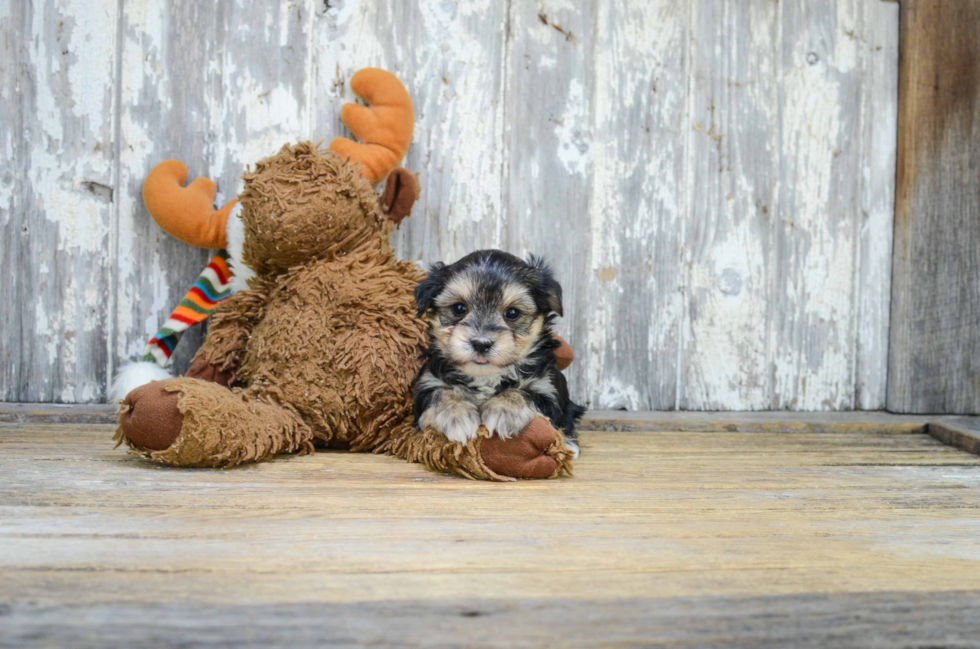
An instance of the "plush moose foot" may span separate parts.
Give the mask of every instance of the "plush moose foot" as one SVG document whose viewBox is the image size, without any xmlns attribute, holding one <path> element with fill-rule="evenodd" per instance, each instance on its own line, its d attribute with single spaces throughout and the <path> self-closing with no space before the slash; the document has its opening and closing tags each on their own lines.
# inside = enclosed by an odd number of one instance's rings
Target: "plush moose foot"
<svg viewBox="0 0 980 649">
<path fill-rule="evenodd" d="M 179 435 L 183 421 L 183 417 L 178 408 L 180 393 L 166 390 L 162 381 L 154 381 L 135 389 L 125 397 L 119 417 L 120 430 L 124 438 L 133 446 L 155 451 L 162 451 L 171 447 Z M 234 372 L 221 370 L 202 359 L 194 361 L 187 374 L 187 378 L 194 378 L 227 387 L 234 378 Z"/>
<path fill-rule="evenodd" d="M 231 390 L 215 383 L 192 378 L 182 377 L 152 383 L 132 391 L 123 401 L 115 441 L 127 444 L 135 453 L 150 461 L 184 467 L 226 467 L 267 459 L 278 453 L 301 451 L 313 453 L 312 432 L 295 411 L 259 394 Z"/>
<path fill-rule="evenodd" d="M 380 450 L 402 457 L 411 462 L 420 462 L 431 470 L 454 474 L 477 480 L 511 481 L 517 479 L 537 479 L 557 477 L 563 473 L 571 474 L 574 451 L 566 446 L 563 435 L 554 429 L 547 420 L 539 417 L 534 419 L 519 435 L 505 440 L 497 436 L 491 436 L 486 427 L 481 425 L 477 436 L 463 443 L 448 440 L 443 434 L 430 427 L 421 432 L 413 431 L 410 423 L 405 434 L 397 445 Z"/>
<path fill-rule="evenodd" d="M 154 381 L 131 391 L 124 400 L 118 420 L 120 433 L 130 445 L 154 451 L 162 451 L 168 449 L 179 436 L 184 417 L 178 409 L 179 393 L 166 391 L 163 381 Z"/>
<path fill-rule="evenodd" d="M 574 454 L 572 450 L 565 447 L 561 435 L 544 419 L 539 417 L 532 420 L 518 436 L 505 440 L 496 435 L 483 439 L 480 449 L 480 454 L 485 465 L 498 475 L 526 479 L 537 479 L 548 478 L 559 475 L 562 470 L 568 471 L 571 467 L 570 462 Z"/>
</svg>

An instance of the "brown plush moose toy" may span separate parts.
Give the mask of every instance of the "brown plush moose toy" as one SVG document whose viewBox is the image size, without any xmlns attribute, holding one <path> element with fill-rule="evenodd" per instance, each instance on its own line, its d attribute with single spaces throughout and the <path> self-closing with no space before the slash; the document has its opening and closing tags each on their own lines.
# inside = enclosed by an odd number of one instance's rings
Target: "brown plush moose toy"
<svg viewBox="0 0 980 649">
<path fill-rule="evenodd" d="M 310 143 L 288 145 L 244 175 L 244 190 L 236 201 L 214 211 L 215 184 L 201 178 L 184 188 L 187 169 L 176 160 L 158 164 L 145 181 L 144 198 L 150 213 L 166 232 L 192 245 L 226 249 L 241 288 L 216 306 L 206 339 L 186 376 L 149 382 L 128 392 L 122 402 L 116 439 L 149 461 L 184 467 L 228 467 L 293 452 L 312 453 L 316 445 L 385 453 L 473 479 L 552 478 L 570 470 L 572 454 L 561 435 L 543 418 L 536 419 L 518 436 L 505 441 L 481 428 L 478 438 L 465 444 L 448 441 L 439 431 L 413 428 L 412 391 L 426 337 L 424 323 L 417 318 L 413 290 L 424 275 L 413 263 L 395 260 L 389 239 L 394 226 L 409 213 L 420 189 L 415 175 L 397 166 L 411 142 L 415 114 L 407 91 L 391 73 L 364 68 L 351 79 L 351 87 L 370 107 L 345 104 L 341 118 L 361 142 L 338 138 L 325 151 Z M 384 195 L 379 199 L 372 186 L 386 179 Z"/>
</svg>

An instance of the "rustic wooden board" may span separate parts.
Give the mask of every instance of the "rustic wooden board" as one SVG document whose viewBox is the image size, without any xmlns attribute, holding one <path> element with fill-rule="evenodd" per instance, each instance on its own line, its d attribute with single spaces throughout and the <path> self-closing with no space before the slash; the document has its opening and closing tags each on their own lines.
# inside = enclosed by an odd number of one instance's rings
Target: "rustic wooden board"
<svg viewBox="0 0 980 649">
<path fill-rule="evenodd" d="M 787 123 L 781 121 L 786 84 L 796 81 L 806 62 L 796 61 L 783 72 L 780 33 L 783 3 L 758 3 L 751 8 L 734 0 L 714 0 L 693 5 L 691 19 L 689 108 L 684 129 L 690 145 L 686 153 L 691 190 L 685 209 L 685 304 L 682 319 L 678 374 L 678 405 L 685 409 L 732 408 L 732 404 L 743 403 L 750 409 L 768 409 L 776 387 L 777 335 L 772 320 L 785 318 L 792 324 L 794 303 L 779 302 L 774 290 L 776 258 L 789 252 L 785 241 L 777 242 L 775 229 L 786 227 L 777 202 L 780 188 L 782 153 L 791 156 L 799 152 L 799 142 L 779 139 L 784 127 L 791 136 L 798 113 L 789 113 Z M 787 47 L 795 45 L 798 37 L 791 27 L 785 35 Z M 816 129 L 821 136 L 834 136 L 824 123 Z M 785 278 L 793 269 L 783 266 L 784 279 L 802 281 L 802 277 Z M 792 386 L 785 386 L 789 397 L 794 391 Z M 832 106 L 834 98 L 824 98 Z"/>
<path fill-rule="evenodd" d="M 638 598 L 614 601 L 572 601 L 559 599 L 503 600 L 463 600 L 451 603 L 361 602 L 354 604 L 290 604 L 247 606 L 169 604 L 152 608 L 128 603 L 82 607 L 15 605 L 1 612 L 7 616 L 0 648 L 70 644 L 74 647 L 138 646 L 169 647 L 208 646 L 263 647 L 282 645 L 420 647 L 444 646 L 495 647 L 695 646 L 700 647 L 875 647 L 920 646 L 973 647 L 980 632 L 980 591 L 941 593 L 873 593 L 742 598 Z"/>
<path fill-rule="evenodd" d="M 980 39 L 980 6 L 976 2 L 945 0 L 902 0 L 900 136 L 898 154 L 898 189 L 896 206 L 891 341 L 889 359 L 888 409 L 901 412 L 980 413 L 980 174 Z"/>
<path fill-rule="evenodd" d="M 49 1 L 32 3 L 4 0 L 0 5 L 0 45 L 4 62 L 0 69 L 0 286 L 0 399 L 7 401 L 91 402 L 100 400 L 107 375 L 108 288 L 113 276 L 110 249 L 114 192 L 114 150 L 115 30 L 118 6 L 117 0 L 96 0 L 86 3 Z"/>
<path fill-rule="evenodd" d="M 338 119 L 341 103 L 354 100 L 345 82 L 362 66 L 384 66 L 403 78 L 416 104 L 416 136 L 404 165 L 420 174 L 423 192 L 414 214 L 394 236 L 399 254 L 422 263 L 450 261 L 483 246 L 549 257 L 565 287 L 565 317 L 559 324 L 578 352 L 568 377 L 575 397 L 595 407 L 641 409 L 875 409 L 884 405 L 889 310 L 898 27 L 895 3 L 835 0 L 747 3 L 734 0 L 637 2 L 622 0 L 445 3 L 440 0 L 281 3 L 102 0 L 97 11 L 76 0 L 27 4 L 3 1 L 0 17 L 12 66 L 3 66 L 3 124 L 11 170 L 0 177 L 0 271 L 19 280 L 0 286 L 0 298 L 16 306 L 0 314 L 0 398 L 10 401 L 96 402 L 114 368 L 137 356 L 199 272 L 209 255 L 163 236 L 142 207 L 140 183 L 154 163 L 173 156 L 217 182 L 222 201 L 237 193 L 243 168 L 288 141 L 329 139 L 345 132 Z M 48 207 L 39 173 L 55 177 L 72 200 Z M 204 331 L 190 332 L 176 354 L 175 370 L 182 371 Z M 64 78 L 75 105 L 47 91 Z M 71 75 L 85 70 L 85 93 L 71 86 Z M 61 151 L 45 132 L 66 133 Z"/>
<path fill-rule="evenodd" d="M 592 189 L 588 219 L 582 227 L 588 246 L 574 261 L 582 278 L 571 335 L 581 366 L 571 372 L 573 393 L 587 395 L 593 407 L 640 409 L 669 409 L 677 407 L 682 315 L 687 297 L 683 284 L 686 219 L 685 202 L 691 188 L 688 182 L 689 7 L 684 3 L 664 2 L 635 3 L 606 1 L 598 4 L 595 26 L 594 116 Z"/>
<path fill-rule="evenodd" d="M 583 453 L 572 479 L 508 484 L 477 483 L 438 475 L 392 458 L 337 452 L 287 458 L 233 470 L 178 470 L 152 466 L 112 448 L 110 426 L 0 424 L 0 643 L 43 638 L 55 644 L 94 642 L 95 625 L 112 640 L 172 643 L 227 637 L 230 643 L 262 641 L 271 629 L 298 642 L 315 631 L 354 643 L 406 634 L 406 644 L 429 639 L 450 644 L 532 642 L 549 627 L 572 644 L 678 642 L 733 644 L 779 640 L 788 645 L 865 644 L 876 638 L 887 644 L 948 644 L 975 631 L 980 563 L 980 536 L 974 511 L 980 506 L 980 459 L 945 446 L 923 433 L 816 432 L 650 433 L 583 432 Z"/>
<path fill-rule="evenodd" d="M 887 394 L 887 376 L 882 369 L 887 367 L 889 344 L 893 233 L 896 184 L 897 116 L 899 43 L 895 33 L 899 6 L 895 3 L 865 2 L 864 19 L 868 35 L 862 44 L 872 46 L 864 51 L 865 70 L 873 82 L 859 85 L 862 93 L 861 116 L 862 130 L 860 134 L 861 212 L 857 222 L 856 279 L 856 355 L 854 363 L 854 406 L 861 409 L 883 409 Z"/>
<path fill-rule="evenodd" d="M 944 443 L 973 454 L 980 455 L 980 417 L 944 417 L 928 424 L 928 433 Z"/>
<path fill-rule="evenodd" d="M 895 66 L 896 7 L 876 2 L 745 3 L 720 0 L 695 5 L 692 45 L 691 151 L 692 197 L 685 244 L 690 259 L 679 404 L 684 409 L 781 409 L 810 410 L 882 407 L 885 375 L 868 371 L 868 367 L 883 365 L 882 344 L 887 332 L 887 260 L 890 223 L 879 211 L 863 208 L 862 197 L 891 193 L 887 171 L 871 171 L 876 163 L 887 165 L 894 143 L 868 123 L 894 115 L 894 81 L 886 72 Z M 861 144 L 876 135 L 880 151 Z"/>
<path fill-rule="evenodd" d="M 62 404 L 40 403 L 0 403 L 0 422 L 17 423 L 58 423 L 81 424 L 115 424 L 118 406 L 111 404 Z"/>
</svg>

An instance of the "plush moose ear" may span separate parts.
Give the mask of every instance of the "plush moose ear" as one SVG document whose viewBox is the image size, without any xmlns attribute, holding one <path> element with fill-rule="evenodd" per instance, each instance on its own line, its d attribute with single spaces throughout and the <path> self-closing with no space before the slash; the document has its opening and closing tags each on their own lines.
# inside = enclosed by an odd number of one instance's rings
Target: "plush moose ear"
<svg viewBox="0 0 980 649">
<path fill-rule="evenodd" d="M 538 304 L 561 316 L 563 315 L 562 296 L 562 288 L 543 259 L 529 255 L 527 262 L 531 269 L 531 275 L 534 299 Z"/>
<path fill-rule="evenodd" d="M 447 277 L 447 266 L 441 262 L 437 262 L 431 266 L 426 278 L 417 286 L 414 292 L 415 299 L 418 306 L 417 317 L 421 317 L 432 305 L 437 296 L 441 293 L 445 285 Z"/>
<path fill-rule="evenodd" d="M 413 205 L 419 196 L 420 186 L 416 176 L 405 168 L 397 167 L 388 174 L 382 200 L 382 206 L 386 213 L 389 220 L 398 224 L 410 214 Z"/>
</svg>

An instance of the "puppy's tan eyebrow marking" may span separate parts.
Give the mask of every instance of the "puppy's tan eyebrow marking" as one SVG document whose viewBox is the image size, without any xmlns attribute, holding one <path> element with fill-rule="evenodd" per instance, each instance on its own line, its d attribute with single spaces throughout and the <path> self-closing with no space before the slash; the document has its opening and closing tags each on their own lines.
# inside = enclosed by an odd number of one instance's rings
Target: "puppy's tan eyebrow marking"
<svg viewBox="0 0 980 649">
<path fill-rule="evenodd" d="M 500 304 L 502 308 L 516 307 L 522 309 L 527 312 L 532 312 L 536 309 L 533 300 L 525 287 L 516 283 L 507 283 L 503 288 Z"/>
<path fill-rule="evenodd" d="M 437 296 L 434 302 L 438 307 L 444 307 L 449 306 L 458 302 L 471 303 L 475 295 L 478 286 L 469 272 L 452 278 L 446 285 L 442 292 Z"/>
</svg>

